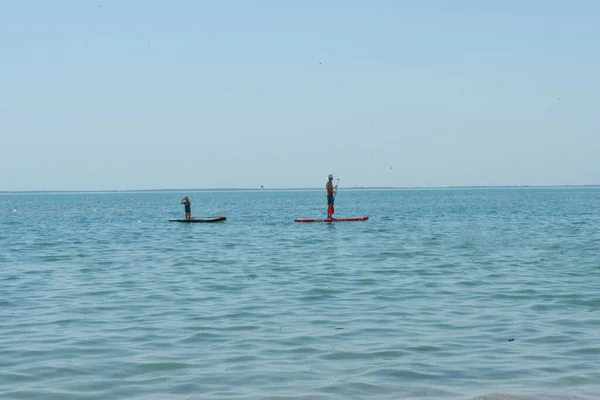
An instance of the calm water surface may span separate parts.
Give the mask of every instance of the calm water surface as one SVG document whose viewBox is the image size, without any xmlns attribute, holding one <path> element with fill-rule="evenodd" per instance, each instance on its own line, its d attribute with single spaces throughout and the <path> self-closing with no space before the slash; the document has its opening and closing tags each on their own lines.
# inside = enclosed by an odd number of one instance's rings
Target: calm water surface
<svg viewBox="0 0 600 400">
<path fill-rule="evenodd" d="M 0 398 L 14 399 L 445 399 L 600 399 L 600 189 L 341 190 L 336 201 L 337 217 L 369 215 L 370 221 L 332 224 L 296 224 L 293 217 L 325 217 L 325 197 L 323 191 L 222 191 L 118 193 L 0 194 Z M 226 215 L 229 221 L 218 224 L 169 224 L 168 218 L 183 217 L 182 196 L 191 196 L 193 214 L 199 217 Z"/>
</svg>

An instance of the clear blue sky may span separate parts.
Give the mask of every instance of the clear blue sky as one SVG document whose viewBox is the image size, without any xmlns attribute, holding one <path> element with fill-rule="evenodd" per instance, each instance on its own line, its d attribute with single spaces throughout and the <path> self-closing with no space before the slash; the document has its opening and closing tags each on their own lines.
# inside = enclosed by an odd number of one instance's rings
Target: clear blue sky
<svg viewBox="0 0 600 400">
<path fill-rule="evenodd" d="M 444 0 L 318 1 L 121 1 L 44 1 L 0 1 L 0 190 L 88 190 L 186 188 L 323 187 L 328 173 L 341 177 L 340 186 L 551 185 L 600 183 L 600 1 L 448 1 Z"/>
</svg>

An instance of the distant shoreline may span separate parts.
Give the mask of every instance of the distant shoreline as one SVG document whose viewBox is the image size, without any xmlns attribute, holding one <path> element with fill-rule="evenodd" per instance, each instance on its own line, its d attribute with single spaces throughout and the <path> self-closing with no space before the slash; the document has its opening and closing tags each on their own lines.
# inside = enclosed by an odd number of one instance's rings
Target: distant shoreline
<svg viewBox="0 0 600 400">
<path fill-rule="evenodd" d="M 219 191 L 303 191 L 320 190 L 323 188 L 182 188 L 180 189 L 132 189 L 120 190 L 116 189 L 98 190 L 58 190 L 0 191 L 0 194 L 14 194 L 67 193 L 129 193 L 152 192 L 186 192 Z M 344 187 L 343 190 L 433 190 L 456 189 L 550 189 L 573 188 L 600 188 L 600 184 L 593 184 L 591 185 L 552 185 L 540 186 L 532 185 L 478 186 L 441 186 L 421 187 L 417 186 L 411 187 L 372 187 L 366 186 Z"/>
</svg>

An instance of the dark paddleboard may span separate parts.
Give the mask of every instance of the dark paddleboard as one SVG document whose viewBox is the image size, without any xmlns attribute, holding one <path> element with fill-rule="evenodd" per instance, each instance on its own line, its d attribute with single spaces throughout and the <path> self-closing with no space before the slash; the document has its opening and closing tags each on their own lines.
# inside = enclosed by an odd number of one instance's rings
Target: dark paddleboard
<svg viewBox="0 0 600 400">
<path fill-rule="evenodd" d="M 360 216 L 362 217 L 340 218 L 333 218 L 329 219 L 325 218 L 296 218 L 295 217 L 294 222 L 346 222 L 361 221 L 365 221 L 369 219 L 369 217 L 367 216 Z"/>
<path fill-rule="evenodd" d="M 219 217 L 197 218 L 186 219 L 184 218 L 172 218 L 168 220 L 171 222 L 196 223 L 209 223 L 226 221 L 227 218 L 224 216 L 217 216 Z"/>
</svg>

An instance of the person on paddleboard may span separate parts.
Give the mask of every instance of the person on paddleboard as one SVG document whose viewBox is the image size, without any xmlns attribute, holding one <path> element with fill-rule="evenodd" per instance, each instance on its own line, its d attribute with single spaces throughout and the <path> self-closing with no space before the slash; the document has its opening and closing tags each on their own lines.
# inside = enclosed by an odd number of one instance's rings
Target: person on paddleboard
<svg viewBox="0 0 600 400">
<path fill-rule="evenodd" d="M 337 190 L 337 184 L 334 188 L 333 183 L 333 175 L 329 174 L 328 178 L 328 182 L 326 183 L 327 205 L 328 205 L 327 212 L 327 219 L 331 219 L 334 212 L 334 206 L 335 194 Z"/>
<path fill-rule="evenodd" d="M 191 202 L 187 196 L 182 199 L 181 204 L 185 205 L 185 219 L 189 220 L 191 217 Z"/>
</svg>

